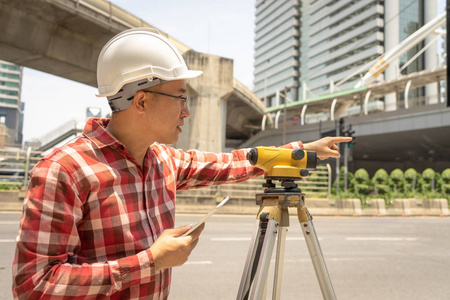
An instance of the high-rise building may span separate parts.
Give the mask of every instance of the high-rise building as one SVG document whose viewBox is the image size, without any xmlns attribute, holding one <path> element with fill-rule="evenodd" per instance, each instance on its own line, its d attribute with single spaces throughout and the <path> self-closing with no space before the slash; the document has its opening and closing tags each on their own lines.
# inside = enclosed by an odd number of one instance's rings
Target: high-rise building
<svg viewBox="0 0 450 300">
<path fill-rule="evenodd" d="M 14 146 L 22 144 L 22 134 L 23 114 L 22 115 L 23 106 L 21 99 L 22 67 L 5 61 L 0 61 L 0 123 L 5 125 L 8 130 L 2 133 L 2 139 L 8 140 L 8 143 L 1 143 L 5 146 Z"/>
<path fill-rule="evenodd" d="M 359 80 L 373 65 L 378 57 L 395 46 L 430 20 L 437 15 L 437 0 L 342 0 L 338 1 L 328 0 L 256 0 L 255 34 L 254 92 L 270 106 L 280 105 L 283 97 L 276 97 L 278 91 L 288 91 L 287 96 L 289 100 L 296 101 L 354 87 Z M 391 65 L 384 75 L 386 79 L 393 79 L 402 74 L 414 72 L 437 65 L 437 47 L 432 47 L 412 62 L 408 61 L 419 51 L 422 46 L 417 46 L 405 54 Z M 400 70 L 407 62 L 409 66 Z M 424 89 L 415 93 L 424 93 Z"/>
<path fill-rule="evenodd" d="M 294 94 L 298 91 L 300 55 L 300 9 L 299 0 L 284 0 L 280 1 L 268 0 L 256 0 L 255 56 L 254 91 L 259 98 L 266 100 L 266 106 L 275 106 L 281 103 L 275 103 L 275 96 L 276 91 L 288 88 L 289 92 Z"/>
</svg>

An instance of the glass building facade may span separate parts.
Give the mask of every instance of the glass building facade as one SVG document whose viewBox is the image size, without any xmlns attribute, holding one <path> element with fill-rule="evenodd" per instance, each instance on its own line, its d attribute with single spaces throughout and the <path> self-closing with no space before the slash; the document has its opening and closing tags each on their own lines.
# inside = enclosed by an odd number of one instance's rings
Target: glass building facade
<svg viewBox="0 0 450 300">
<path fill-rule="evenodd" d="M 358 70 L 365 65 L 383 53 L 383 7 L 379 1 L 367 0 L 339 1 L 322 1 L 308 0 L 303 2 L 302 12 L 303 24 L 308 24 L 308 28 L 302 29 L 302 42 L 307 42 L 308 46 L 301 56 L 301 64 L 304 68 L 304 73 L 301 74 L 302 88 L 306 85 L 309 93 L 315 96 L 326 93 L 333 92 L 333 85 L 338 84 L 345 79 L 348 79 L 338 88 L 343 89 L 352 88 L 360 77 Z"/>
<path fill-rule="evenodd" d="M 277 90 L 281 90 L 288 89 L 287 95 L 298 90 L 299 74 L 300 52 L 299 48 L 300 39 L 300 0 L 257 0 L 256 5 L 255 32 L 254 91 L 257 96 L 265 101 L 267 106 L 275 106 L 280 104 L 284 99 L 274 97 Z"/>
<path fill-rule="evenodd" d="M 409 0 L 300 0 L 296 1 L 256 0 L 255 41 L 255 69 L 254 92 L 260 98 L 265 100 L 267 106 L 278 106 L 282 101 L 276 95 L 278 91 L 290 90 L 288 97 L 292 100 L 297 101 L 341 90 L 351 89 L 372 66 L 381 55 L 399 43 L 426 23 L 424 16 L 426 10 L 432 10 L 434 6 L 429 4 L 438 0 Z M 395 77 L 407 73 L 416 72 L 425 68 L 424 55 L 409 64 L 400 74 L 399 70 L 405 64 L 421 49 L 423 45 L 417 45 L 394 63 Z"/>
<path fill-rule="evenodd" d="M 22 115 L 23 106 L 21 102 L 22 67 L 5 61 L 0 61 L 0 123 L 6 126 L 7 130 L 2 133 L 2 145 L 22 145 L 22 133 L 23 113 Z"/>
<path fill-rule="evenodd" d="M 408 0 L 399 0 L 399 5 L 401 10 L 399 16 L 399 38 L 401 42 L 424 25 L 424 12 L 423 1 L 415 0 L 414 1 Z M 402 74 L 407 74 L 412 72 L 416 72 L 424 69 L 424 56 L 420 56 L 410 63 L 407 67 L 402 70 Z M 413 58 L 416 53 L 422 48 L 423 42 L 414 47 L 404 55 L 400 57 L 400 68 L 402 68 L 409 60 Z"/>
</svg>

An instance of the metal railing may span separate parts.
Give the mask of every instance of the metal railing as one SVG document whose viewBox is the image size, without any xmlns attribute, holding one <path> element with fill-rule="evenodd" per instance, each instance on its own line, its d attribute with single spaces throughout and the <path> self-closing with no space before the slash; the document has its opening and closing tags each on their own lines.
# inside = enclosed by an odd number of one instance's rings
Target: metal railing
<svg viewBox="0 0 450 300">
<path fill-rule="evenodd" d="M 13 189 L 25 189 L 28 183 L 29 177 L 29 173 L 36 163 L 40 160 L 42 156 L 42 152 L 38 151 L 33 151 L 30 146 L 28 149 L 0 149 L 0 185 L 5 185 Z"/>
<path fill-rule="evenodd" d="M 230 195 L 231 197 L 231 202 L 239 205 L 250 204 L 254 204 L 255 194 L 264 192 L 262 185 L 265 181 L 261 176 L 247 181 L 233 184 L 207 187 L 207 188 L 187 190 L 183 191 L 177 191 L 177 198 L 187 204 L 212 203 L 210 202 L 222 200 L 225 196 Z M 318 197 L 331 199 L 331 178 L 332 180 L 331 168 L 329 164 L 319 166 L 314 170 L 310 170 L 310 175 L 296 182 L 301 190 L 305 193 L 307 197 Z"/>
<path fill-rule="evenodd" d="M 61 125 L 53 129 L 53 130 L 38 138 L 38 140 L 42 146 L 47 144 L 58 138 L 68 132 L 68 131 L 77 130 L 81 131 L 84 127 L 84 122 L 77 121 L 76 119 L 72 119 Z"/>
</svg>

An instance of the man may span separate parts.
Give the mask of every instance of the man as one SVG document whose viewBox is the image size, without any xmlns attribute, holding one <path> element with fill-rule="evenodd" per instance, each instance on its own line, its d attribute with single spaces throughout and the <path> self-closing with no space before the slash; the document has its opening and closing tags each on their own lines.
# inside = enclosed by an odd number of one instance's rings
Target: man
<svg viewBox="0 0 450 300">
<path fill-rule="evenodd" d="M 182 56 L 166 38 L 148 28 L 137 28 L 121 32 L 106 44 L 99 56 L 97 73 L 100 96 L 106 96 L 113 111 L 111 119 L 90 119 L 81 135 L 41 160 L 33 170 L 24 203 L 13 267 L 13 294 L 16 299 L 164 299 L 168 297 L 171 278 L 171 268 L 185 263 L 196 244 L 204 225 L 185 237 L 181 236 L 190 226 L 174 228 L 175 196 L 177 190 L 240 181 L 263 174 L 261 170 L 252 167 L 246 159 L 246 149 L 224 154 L 177 150 L 165 145 L 176 143 L 185 119 L 190 115 L 187 103 L 185 79 L 199 76 L 202 72 L 188 70 Z M 339 156 L 336 143 L 349 140 L 344 138 L 327 138 L 302 146 L 308 150 L 316 151 L 321 158 Z M 302 147 L 301 142 L 295 142 L 286 147 Z"/>
</svg>

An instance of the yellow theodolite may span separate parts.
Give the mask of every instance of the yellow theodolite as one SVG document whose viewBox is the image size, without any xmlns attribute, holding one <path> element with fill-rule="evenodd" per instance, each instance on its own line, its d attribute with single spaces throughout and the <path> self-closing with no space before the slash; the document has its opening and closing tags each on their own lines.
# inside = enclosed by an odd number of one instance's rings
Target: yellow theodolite
<svg viewBox="0 0 450 300">
<path fill-rule="evenodd" d="M 247 158 L 251 164 L 265 171 L 266 177 L 271 177 L 272 179 L 279 178 L 300 178 L 309 174 L 308 169 L 314 169 L 317 165 L 317 156 L 316 152 L 306 151 L 299 148 L 295 149 L 289 149 L 269 147 L 258 147 L 251 149 L 247 156 Z"/>
<path fill-rule="evenodd" d="M 272 299 L 280 299 L 282 274 L 287 227 L 289 226 L 289 216 L 288 207 L 297 207 L 297 214 L 324 299 L 336 299 L 336 298 L 312 221 L 312 217 L 305 206 L 305 195 L 295 182 L 310 173 L 308 169 L 317 168 L 317 156 L 315 152 L 307 151 L 300 149 L 289 149 L 269 147 L 255 147 L 248 152 L 247 158 L 251 164 L 264 170 L 266 182 L 262 186 L 266 188 L 263 193 L 256 194 L 256 204 L 260 205 L 254 232 L 248 253 L 237 297 L 238 300 L 255 300 L 266 299 L 267 277 L 274 245 L 277 239 L 277 248 L 274 279 L 272 294 Z M 278 188 L 272 180 L 281 181 Z"/>
</svg>

